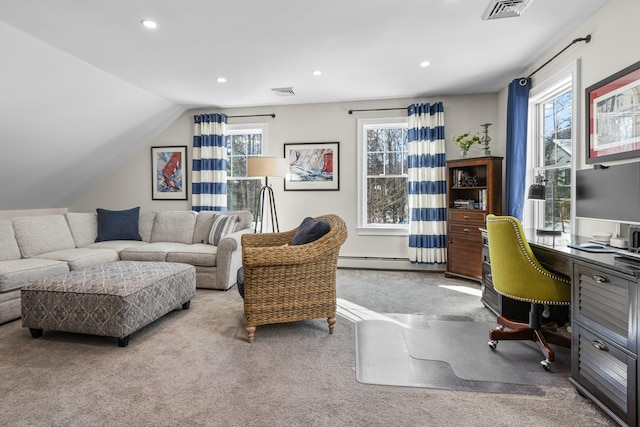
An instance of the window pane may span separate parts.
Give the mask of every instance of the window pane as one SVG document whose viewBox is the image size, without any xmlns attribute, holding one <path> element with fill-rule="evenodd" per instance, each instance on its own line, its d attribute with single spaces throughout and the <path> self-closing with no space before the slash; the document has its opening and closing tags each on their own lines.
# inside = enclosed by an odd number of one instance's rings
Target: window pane
<svg viewBox="0 0 640 427">
<path fill-rule="evenodd" d="M 388 158 L 388 162 L 387 175 L 403 175 L 403 161 L 405 157 L 403 152 L 395 152 L 393 153 L 389 153 Z"/>
<path fill-rule="evenodd" d="M 367 151 L 369 152 L 380 151 L 384 151 L 384 141 L 385 137 L 384 133 L 384 129 L 367 129 Z"/>
<path fill-rule="evenodd" d="M 368 158 L 367 175 L 384 175 L 384 154 L 380 152 L 368 153 Z"/>
<path fill-rule="evenodd" d="M 407 179 L 403 177 L 399 178 L 378 178 L 367 178 L 367 222 L 370 224 L 404 224 L 408 223 L 408 218 Z"/>
<path fill-rule="evenodd" d="M 565 232 L 570 232 L 571 226 L 570 222 L 571 216 L 571 170 L 568 166 L 560 169 L 546 170 L 544 175 L 547 180 L 547 188 L 544 213 L 544 223 L 543 228 L 551 229 L 555 225 L 555 229 Z"/>
<path fill-rule="evenodd" d="M 544 161 L 543 166 L 549 166 L 570 164 L 572 152 L 572 142 L 571 138 L 572 126 L 572 91 L 569 90 L 543 104 L 544 117 L 543 122 L 544 153 L 543 157 Z"/>
<path fill-rule="evenodd" d="M 227 184 L 227 206 L 228 210 L 247 210 L 251 211 L 255 219 L 256 215 L 255 211 L 257 204 L 257 200 L 262 183 L 262 179 L 258 178 L 248 178 L 246 179 L 228 179 Z"/>
</svg>

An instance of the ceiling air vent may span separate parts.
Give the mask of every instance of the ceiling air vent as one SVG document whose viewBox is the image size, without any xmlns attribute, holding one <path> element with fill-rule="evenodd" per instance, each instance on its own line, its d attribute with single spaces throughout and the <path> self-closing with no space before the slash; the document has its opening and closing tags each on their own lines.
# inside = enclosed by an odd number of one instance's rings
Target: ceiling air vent
<svg viewBox="0 0 640 427">
<path fill-rule="evenodd" d="M 280 88 L 273 88 L 271 89 L 276 95 L 281 97 L 290 96 L 294 96 L 295 94 L 292 88 L 293 87 L 284 87 Z"/>
<path fill-rule="evenodd" d="M 482 17 L 483 20 L 488 20 L 511 17 L 516 17 L 521 16 L 524 11 L 533 0 L 491 0 L 487 8 Z"/>
</svg>

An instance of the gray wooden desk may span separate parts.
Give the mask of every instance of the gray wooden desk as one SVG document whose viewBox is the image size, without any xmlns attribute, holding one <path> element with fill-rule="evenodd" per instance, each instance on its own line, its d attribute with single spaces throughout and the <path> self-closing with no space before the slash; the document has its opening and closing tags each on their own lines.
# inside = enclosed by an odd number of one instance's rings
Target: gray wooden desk
<svg viewBox="0 0 640 427">
<path fill-rule="evenodd" d="M 556 237 L 555 243 L 550 236 L 539 237 L 530 232 L 525 232 L 536 257 L 546 268 L 570 276 L 572 284 L 571 326 L 572 330 L 571 371 L 570 380 L 581 394 L 591 399 L 620 424 L 638 426 L 637 400 L 639 383 L 637 366 L 639 333 L 638 323 L 640 262 L 620 258 L 612 253 L 593 253 L 567 247 L 571 243 L 585 243 L 587 239 L 575 236 Z"/>
</svg>

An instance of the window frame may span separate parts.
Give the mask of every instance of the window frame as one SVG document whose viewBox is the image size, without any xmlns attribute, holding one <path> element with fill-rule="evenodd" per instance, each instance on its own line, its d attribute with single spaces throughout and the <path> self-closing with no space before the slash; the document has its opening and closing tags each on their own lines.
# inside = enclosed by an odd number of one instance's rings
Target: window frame
<svg viewBox="0 0 640 427">
<path fill-rule="evenodd" d="M 267 149 L 267 123 L 262 122 L 260 123 L 253 123 L 231 124 L 226 125 L 226 136 L 235 135 L 240 135 L 252 133 L 261 133 L 262 136 L 261 141 L 261 152 L 259 156 L 264 156 Z M 260 181 L 260 186 L 265 185 L 263 177 L 241 177 L 227 176 L 227 179 L 240 180 L 255 180 Z M 244 208 L 249 210 L 255 215 L 254 211 L 256 207 L 254 206 L 249 206 Z M 254 156 L 247 156 L 247 158 L 252 157 L 256 157 Z M 230 156 L 227 160 L 230 161 Z M 251 132 L 253 131 L 259 131 L 257 132 Z M 226 197 L 229 197 L 228 193 Z"/>
<path fill-rule="evenodd" d="M 385 118 L 379 118 L 357 119 L 357 233 L 360 235 L 391 235 L 408 236 L 410 229 L 409 224 L 371 224 L 367 223 L 367 158 L 368 154 L 366 136 L 366 129 L 371 128 L 408 128 L 408 117 L 389 117 Z"/>
<path fill-rule="evenodd" d="M 527 156 L 526 191 L 535 181 L 535 177 L 538 173 L 559 168 L 555 166 L 545 166 L 543 157 L 544 149 L 542 145 L 544 141 L 543 134 L 544 114 L 539 114 L 544 104 L 570 89 L 572 93 L 571 132 L 571 145 L 572 149 L 571 160 L 568 165 L 570 169 L 571 183 L 570 195 L 571 199 L 570 208 L 571 213 L 570 218 L 571 232 L 575 234 L 575 198 L 576 194 L 575 187 L 575 178 L 579 149 L 578 143 L 582 127 L 579 117 L 581 98 L 579 87 L 579 61 L 574 61 L 543 81 L 530 91 L 529 100 L 529 116 Z M 525 204 L 523 212 L 523 226 L 530 229 L 539 228 L 544 228 L 545 203 L 525 199 Z"/>
</svg>

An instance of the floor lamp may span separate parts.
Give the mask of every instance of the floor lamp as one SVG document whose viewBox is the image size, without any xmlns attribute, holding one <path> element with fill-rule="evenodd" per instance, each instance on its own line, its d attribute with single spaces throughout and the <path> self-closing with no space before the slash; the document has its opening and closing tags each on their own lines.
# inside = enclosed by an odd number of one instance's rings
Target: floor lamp
<svg viewBox="0 0 640 427">
<path fill-rule="evenodd" d="M 252 177 L 265 177 L 265 185 L 261 187 L 257 200 L 256 213 L 256 219 L 254 232 L 258 232 L 258 221 L 260 224 L 260 234 L 264 231 L 268 231 L 268 226 L 264 227 L 268 214 L 274 232 L 279 232 L 279 227 L 275 201 L 273 190 L 268 183 L 268 177 L 284 177 L 286 170 L 286 158 L 262 157 L 249 157 L 247 167 L 247 176 Z"/>
</svg>

